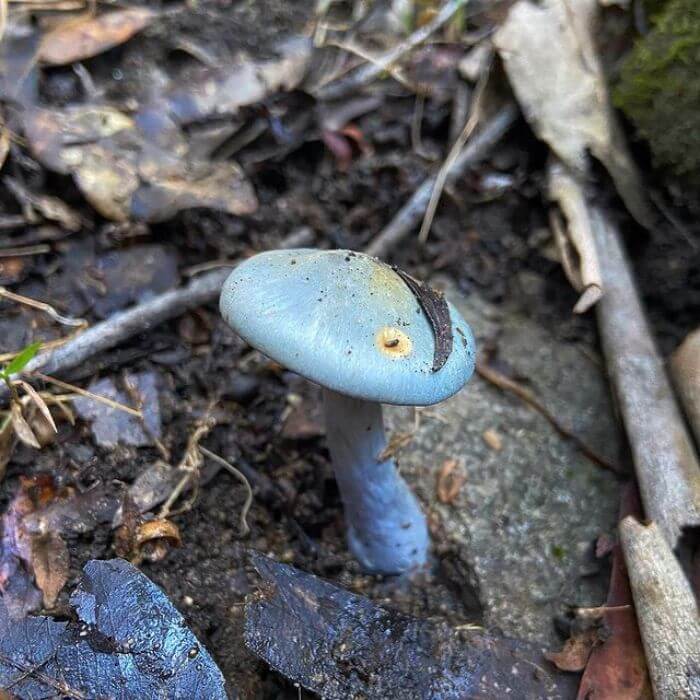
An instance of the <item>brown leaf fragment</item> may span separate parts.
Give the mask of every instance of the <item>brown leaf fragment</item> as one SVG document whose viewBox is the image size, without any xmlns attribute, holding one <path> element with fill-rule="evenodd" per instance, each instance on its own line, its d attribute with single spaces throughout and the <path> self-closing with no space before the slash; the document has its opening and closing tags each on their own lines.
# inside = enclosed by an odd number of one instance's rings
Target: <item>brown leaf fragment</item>
<svg viewBox="0 0 700 700">
<path fill-rule="evenodd" d="M 31 563 L 34 573 L 36 583 L 43 595 L 44 607 L 49 609 L 54 606 L 58 596 L 68 578 L 70 558 L 67 546 L 59 534 L 50 531 L 43 534 L 35 535 L 31 537 Z"/>
<path fill-rule="evenodd" d="M 432 371 L 436 372 L 442 368 L 452 352 L 453 344 L 452 327 L 448 305 L 443 294 L 424 283 L 420 282 L 398 268 L 394 267 L 395 271 L 407 285 L 418 301 L 430 323 L 435 340 L 435 345 Z"/>
<path fill-rule="evenodd" d="M 10 132 L 6 125 L 2 125 L 0 128 L 0 170 L 4 165 L 5 161 L 9 152 L 10 146 Z"/>
<path fill-rule="evenodd" d="M 651 700 L 651 690 L 643 648 L 632 599 L 632 594 L 622 551 L 620 545 L 611 542 L 609 536 L 604 547 L 600 547 L 601 537 L 596 549 L 607 549 L 609 544 L 612 554 L 612 569 L 606 605 L 602 608 L 604 625 L 607 632 L 606 639 L 592 650 L 579 687 L 577 700 Z M 621 518 L 630 513 L 639 513 L 641 507 L 634 488 L 627 486 L 622 495 Z"/>
<path fill-rule="evenodd" d="M 453 504 L 466 480 L 466 476 L 462 472 L 458 470 L 459 464 L 456 459 L 448 459 L 443 462 L 442 467 L 438 475 L 436 490 L 438 499 L 441 503 L 448 504 Z"/>
<path fill-rule="evenodd" d="M 503 442 L 501 437 L 499 433 L 493 428 L 489 428 L 483 432 L 482 436 L 485 442 L 492 450 L 496 451 L 500 451 L 503 446 Z"/>
<path fill-rule="evenodd" d="M 545 652 L 545 657 L 563 671 L 576 672 L 582 671 L 586 666 L 593 648 L 601 642 L 597 628 L 588 628 L 572 636 L 565 642 L 564 646 L 560 652 Z"/>
<path fill-rule="evenodd" d="M 88 14 L 63 22 L 43 36 L 39 49 L 39 60 L 46 65 L 64 65 L 90 58 L 127 41 L 135 34 L 149 25 L 158 14 L 148 9 L 135 7 L 111 12 L 96 16 Z"/>
<path fill-rule="evenodd" d="M 23 408 L 21 403 L 13 400 L 11 403 L 11 420 L 14 431 L 18 439 L 25 444 L 36 449 L 42 448 L 32 429 L 23 414 Z"/>
</svg>

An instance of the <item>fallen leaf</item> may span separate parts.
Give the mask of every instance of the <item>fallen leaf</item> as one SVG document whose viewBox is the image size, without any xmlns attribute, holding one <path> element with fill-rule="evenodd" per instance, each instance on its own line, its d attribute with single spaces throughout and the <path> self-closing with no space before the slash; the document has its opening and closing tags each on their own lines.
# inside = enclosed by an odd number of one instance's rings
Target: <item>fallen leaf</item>
<svg viewBox="0 0 700 700">
<path fill-rule="evenodd" d="M 621 128 L 613 112 L 603 70 L 595 48 L 594 38 L 599 10 L 597 0 L 544 0 L 539 3 L 520 0 L 511 7 L 506 20 L 494 36 L 494 43 L 503 61 L 506 72 L 526 118 L 538 136 L 546 142 L 562 162 L 578 177 L 585 179 L 589 175 L 588 151 L 606 167 L 628 209 L 641 224 L 649 227 L 653 219 L 639 173 L 627 149 Z M 551 74 L 556 69 L 556 79 L 544 79 Z"/>
<path fill-rule="evenodd" d="M 49 609 L 54 606 L 58 596 L 68 578 L 70 559 L 67 546 L 59 534 L 51 531 L 40 535 L 31 536 L 31 562 L 36 582 L 43 595 L 44 607 Z"/>
<path fill-rule="evenodd" d="M 48 32 L 42 37 L 39 48 L 39 60 L 46 65 L 64 65 L 90 58 L 127 41 L 135 34 L 145 28 L 157 17 L 157 13 L 145 8 L 134 7 L 115 11 L 96 16 L 89 13 L 63 22 Z"/>
<path fill-rule="evenodd" d="M 561 671 L 576 672 L 582 671 L 585 668 L 593 648 L 601 642 L 597 628 L 588 628 L 570 637 L 565 643 L 563 649 L 559 652 L 547 652 L 544 654 L 546 658 L 557 666 Z"/>
<path fill-rule="evenodd" d="M 603 621 L 607 632 L 605 641 L 593 649 L 580 683 L 577 700 L 652 700 L 652 695 L 643 646 L 634 609 L 632 595 L 622 551 L 619 544 L 613 544 L 612 549 L 612 568 L 606 605 L 603 609 Z M 621 518 L 631 513 L 640 514 L 641 506 L 634 487 L 627 486 L 622 492 L 620 514 Z"/>
<path fill-rule="evenodd" d="M 11 405 L 11 421 L 15 434 L 20 441 L 24 444 L 39 450 L 41 447 L 32 429 L 23 414 L 23 407 L 20 401 L 12 400 Z"/>
<path fill-rule="evenodd" d="M 55 433 L 57 431 L 57 427 L 49 409 L 45 401 L 35 389 L 28 383 L 22 380 L 16 382 L 26 393 L 33 404 L 40 412 Z"/>
<path fill-rule="evenodd" d="M 571 284 L 581 295 L 574 308 L 574 313 L 584 313 L 602 297 L 603 289 L 601 273 L 592 225 L 582 183 L 559 161 L 552 157 L 548 165 L 548 181 L 549 197 L 558 203 L 563 215 L 563 221 L 556 211 L 552 211 L 550 218 L 552 232 L 559 251 L 562 266 Z"/>
<path fill-rule="evenodd" d="M 60 173 L 71 174 L 85 197 L 100 214 L 115 221 L 162 221 L 187 208 L 207 207 L 238 215 L 253 213 L 258 206 L 253 188 L 238 165 L 232 161 L 206 161 L 190 156 L 187 142 L 179 127 L 169 118 L 164 117 L 153 120 L 133 120 L 119 111 L 104 105 L 85 105 L 56 110 L 33 108 L 25 110 L 23 124 L 26 138 L 33 153 L 45 166 Z"/>
<path fill-rule="evenodd" d="M 58 620 L 44 616 L 13 619 L 8 613 L 4 598 L 0 597 L 0 686 L 12 689 L 13 695 L 20 699 L 65 697 L 70 698 L 206 698 L 210 700 L 226 700 L 227 695 L 223 676 L 206 649 L 188 628 L 183 618 L 160 589 L 127 561 L 115 559 L 108 561 L 90 561 L 84 566 L 82 578 L 69 599 L 73 614 L 70 620 Z"/>
<path fill-rule="evenodd" d="M 455 459 L 446 459 L 443 464 L 437 478 L 437 485 L 436 489 L 438 498 L 443 504 L 453 504 L 466 480 L 466 476 L 458 470 L 459 462 Z"/>
</svg>

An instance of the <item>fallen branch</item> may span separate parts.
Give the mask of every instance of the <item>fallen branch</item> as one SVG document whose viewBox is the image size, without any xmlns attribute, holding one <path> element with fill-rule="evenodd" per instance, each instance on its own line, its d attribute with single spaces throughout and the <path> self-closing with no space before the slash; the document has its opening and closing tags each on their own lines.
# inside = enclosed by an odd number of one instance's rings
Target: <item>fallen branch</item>
<svg viewBox="0 0 700 700">
<path fill-rule="evenodd" d="M 619 531 L 626 562 L 655 699 L 660 700 L 696 700 L 700 691 L 700 619 L 696 602 L 689 584 L 661 529 L 653 522 L 645 527 L 629 515 L 620 522 Z"/>
<path fill-rule="evenodd" d="M 39 370 L 44 374 L 50 375 L 63 373 L 78 366 L 93 356 L 111 348 L 137 334 L 146 332 L 161 323 L 217 298 L 223 284 L 230 271 L 230 266 L 204 274 L 190 282 L 187 286 L 160 294 L 145 302 L 118 313 L 86 330 L 53 351 L 41 353 L 26 365 L 22 373 L 28 375 Z M 280 248 L 289 248 L 307 244 L 313 240 L 313 234 L 310 229 L 302 229 L 303 237 L 296 231 L 281 242 Z M 0 386 L 0 402 L 8 398 L 7 386 Z"/>
<path fill-rule="evenodd" d="M 437 180 L 437 176 L 430 176 L 421 184 L 408 201 L 397 213 L 389 223 L 371 242 L 364 252 L 381 258 L 386 257 L 395 246 L 420 224 L 428 206 Z M 445 179 L 448 184 L 462 176 L 467 169 L 482 160 L 500 140 L 515 122 L 519 113 L 515 104 L 509 102 L 496 112 L 471 139 L 467 145 L 453 161 Z"/>
<path fill-rule="evenodd" d="M 608 371 L 627 432 L 646 516 L 657 523 L 671 548 L 675 549 L 683 528 L 700 525 L 700 466 L 661 360 L 654 343 L 616 227 L 607 213 L 595 206 L 590 206 L 590 218 L 596 239 L 604 294 L 595 307 Z"/>
<path fill-rule="evenodd" d="M 618 466 L 610 462 L 590 447 L 578 436 L 566 427 L 525 387 L 499 372 L 481 360 L 477 360 L 476 371 L 483 379 L 503 390 L 512 393 L 543 416 L 562 437 L 572 442 L 581 453 L 597 465 L 611 471 L 619 476 L 625 474 Z"/>
<path fill-rule="evenodd" d="M 314 93 L 317 98 L 323 100 L 334 100 L 344 98 L 371 83 L 392 66 L 406 54 L 425 42 L 430 36 L 447 23 L 466 2 L 466 0 L 449 0 L 431 21 L 414 32 L 403 41 L 382 55 L 377 57 L 373 61 L 358 68 L 348 75 L 318 88 Z"/>
</svg>

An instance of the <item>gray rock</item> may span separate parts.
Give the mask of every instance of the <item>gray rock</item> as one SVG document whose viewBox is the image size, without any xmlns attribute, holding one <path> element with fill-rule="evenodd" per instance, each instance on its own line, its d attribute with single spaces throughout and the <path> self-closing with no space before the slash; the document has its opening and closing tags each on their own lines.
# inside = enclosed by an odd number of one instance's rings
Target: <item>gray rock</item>
<svg viewBox="0 0 700 700">
<path fill-rule="evenodd" d="M 135 397 L 143 414 L 143 422 L 133 415 L 86 397 L 74 400 L 74 405 L 79 416 L 92 422 L 92 431 L 96 444 L 102 447 L 114 448 L 118 443 L 137 447 L 151 444 L 154 438 L 161 438 L 161 420 L 155 374 L 150 372 L 143 373 L 126 375 L 125 380 L 131 388 L 132 397 L 118 389 L 110 378 L 105 378 L 92 383 L 88 389 L 92 393 L 132 407 Z M 148 433 L 144 430 L 144 426 L 148 429 Z"/>
<path fill-rule="evenodd" d="M 513 396 L 494 387 L 475 375 L 468 386 L 452 399 L 423 411 L 414 441 L 399 454 L 400 469 L 463 558 L 472 567 L 480 592 L 486 626 L 499 627 L 507 634 L 557 646 L 552 618 L 570 605 L 599 605 L 604 601 L 606 581 L 596 575 L 598 565 L 593 555 L 593 542 L 600 533 L 613 531 L 616 520 L 619 488 L 616 478 L 584 457 L 575 446 L 564 440 L 542 416 Z M 578 346 L 557 341 L 547 330 L 520 316 L 500 312 L 473 296 L 465 300 L 448 290 L 448 296 L 472 325 L 478 342 L 497 337 L 500 359 L 508 364 L 564 424 L 571 428 L 594 449 L 614 462 L 620 453 L 621 436 L 612 412 L 607 384 L 600 366 Z M 443 462 L 455 458 L 465 481 L 453 503 L 443 505 L 436 496 L 436 480 Z M 390 429 L 407 432 L 413 427 L 413 409 L 389 407 L 386 420 Z M 486 430 L 495 430 L 502 442 L 500 451 L 489 446 L 483 437 Z"/>
</svg>

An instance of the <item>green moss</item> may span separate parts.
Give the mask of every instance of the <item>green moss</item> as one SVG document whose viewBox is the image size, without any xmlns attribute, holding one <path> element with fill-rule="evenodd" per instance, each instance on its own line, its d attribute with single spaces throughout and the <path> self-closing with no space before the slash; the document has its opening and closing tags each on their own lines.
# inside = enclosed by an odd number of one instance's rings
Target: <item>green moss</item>
<svg viewBox="0 0 700 700">
<path fill-rule="evenodd" d="M 654 28 L 637 43 L 623 65 L 619 83 L 614 92 L 614 103 L 627 114 L 639 132 L 649 143 L 657 164 L 666 167 L 695 183 L 700 183 L 700 2 L 696 0 L 670 0 L 662 11 L 654 16 Z"/>
</svg>

